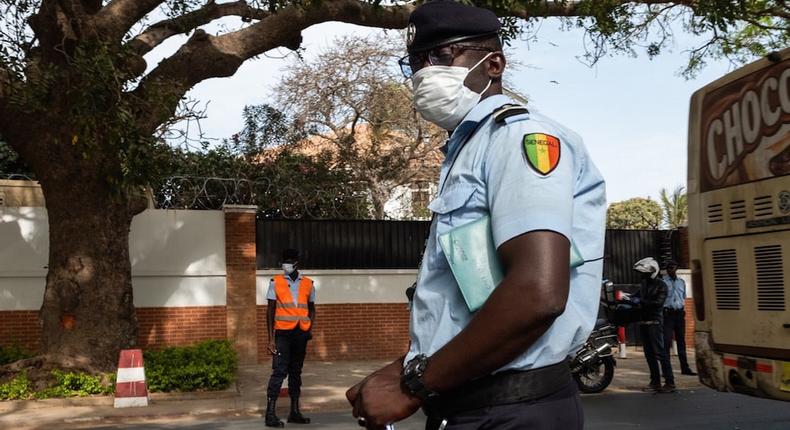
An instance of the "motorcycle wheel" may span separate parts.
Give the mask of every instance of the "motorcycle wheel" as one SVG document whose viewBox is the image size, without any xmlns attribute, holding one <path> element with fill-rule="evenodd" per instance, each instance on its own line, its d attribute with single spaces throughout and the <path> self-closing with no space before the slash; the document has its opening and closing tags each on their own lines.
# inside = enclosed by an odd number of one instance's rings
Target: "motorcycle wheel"
<svg viewBox="0 0 790 430">
<path fill-rule="evenodd" d="M 584 367 L 579 372 L 574 374 L 573 376 L 581 392 L 587 394 L 601 392 L 609 386 L 613 378 L 615 365 L 612 357 L 604 357 L 597 364 Z"/>
</svg>

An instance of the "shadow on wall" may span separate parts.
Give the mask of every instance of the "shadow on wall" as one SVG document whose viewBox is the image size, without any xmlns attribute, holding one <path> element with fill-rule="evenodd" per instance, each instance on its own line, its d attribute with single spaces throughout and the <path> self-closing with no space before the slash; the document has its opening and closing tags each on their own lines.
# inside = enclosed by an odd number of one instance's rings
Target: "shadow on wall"
<svg viewBox="0 0 790 430">
<path fill-rule="evenodd" d="M 0 345 L 17 345 L 34 352 L 40 348 L 41 330 L 38 318 L 38 312 L 42 304 L 45 285 L 46 267 L 48 259 L 48 224 L 46 220 L 46 210 L 38 207 L 0 207 Z"/>
<path fill-rule="evenodd" d="M 223 339 L 227 337 L 226 316 L 224 212 L 219 211 L 157 210 L 147 210 L 134 218 L 130 238 L 130 258 L 132 265 L 134 292 L 139 324 L 138 341 L 142 348 L 159 348 L 171 345 L 185 345 L 208 339 Z"/>
<path fill-rule="evenodd" d="M 203 339 L 226 339 L 225 318 L 225 256 L 224 215 L 222 211 L 201 211 L 147 210 L 134 218 L 130 235 L 130 259 L 132 263 L 134 298 L 140 324 L 138 340 L 139 346 L 192 343 Z M 17 342 L 29 348 L 40 343 L 40 331 L 37 315 L 42 303 L 46 280 L 49 245 L 47 213 L 44 207 L 0 207 L 0 343 Z"/>
<path fill-rule="evenodd" d="M 318 304 L 316 310 L 316 324 L 313 330 L 313 340 L 308 346 L 308 360 L 356 360 L 391 359 L 405 353 L 409 344 L 409 311 L 403 303 L 364 303 L 362 304 Z"/>
</svg>

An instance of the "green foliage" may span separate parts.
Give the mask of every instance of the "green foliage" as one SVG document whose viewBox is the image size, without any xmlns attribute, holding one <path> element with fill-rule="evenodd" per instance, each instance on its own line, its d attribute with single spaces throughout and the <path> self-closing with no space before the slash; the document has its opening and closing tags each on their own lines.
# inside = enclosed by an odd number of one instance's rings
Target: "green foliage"
<svg viewBox="0 0 790 430">
<path fill-rule="evenodd" d="M 167 199 L 178 195 L 178 201 L 187 203 L 198 202 L 193 208 L 221 208 L 232 185 L 218 181 L 205 181 L 205 178 L 230 178 L 247 180 L 254 184 L 254 190 L 236 190 L 243 192 L 254 192 L 262 215 L 267 218 L 295 217 L 330 218 L 360 218 L 368 213 L 367 203 L 358 197 L 361 193 L 361 185 L 353 180 L 352 172 L 334 165 L 329 155 L 306 156 L 295 151 L 295 146 L 306 137 L 305 131 L 282 112 L 264 104 L 257 106 L 246 106 L 243 111 L 245 128 L 216 146 L 203 143 L 200 149 L 176 148 L 169 150 L 165 177 L 154 182 L 155 200 L 162 206 Z M 188 188 L 200 188 L 205 182 L 205 190 L 198 196 L 190 196 L 196 191 Z M 185 178 L 178 181 L 174 177 Z"/>
<path fill-rule="evenodd" d="M 44 389 L 39 391 L 35 391 L 25 372 L 4 384 L 0 384 L 0 400 L 41 399 L 71 397 L 82 397 L 92 395 L 108 395 L 114 393 L 114 374 L 108 375 L 91 375 L 83 373 L 67 372 L 53 370 L 51 374 L 55 381 Z"/>
<path fill-rule="evenodd" d="M 239 133 L 235 134 L 227 142 L 235 153 L 241 154 L 248 158 L 256 156 L 267 149 L 283 145 L 296 144 L 307 136 L 306 131 L 290 120 L 285 113 L 267 104 L 245 106 L 242 112 L 242 116 L 244 120 L 244 128 Z"/>
<path fill-rule="evenodd" d="M 271 183 L 268 192 L 260 194 L 258 203 L 261 214 L 264 218 L 299 217 L 355 219 L 365 217 L 369 213 L 367 201 L 359 197 L 363 193 L 361 184 L 353 180 L 351 173 L 344 169 L 333 167 L 330 157 L 326 154 L 315 157 L 311 157 L 286 149 L 278 154 L 275 159 L 257 166 L 259 174 Z"/>
<path fill-rule="evenodd" d="M 208 340 L 188 347 L 172 347 L 157 351 L 146 351 L 144 355 L 146 374 L 149 391 L 154 392 L 189 391 L 204 390 L 222 390 L 228 388 L 234 379 L 237 361 L 236 353 L 229 341 Z"/>
<path fill-rule="evenodd" d="M 607 228 L 618 229 L 657 229 L 661 225 L 662 217 L 662 209 L 660 205 L 652 199 L 646 198 L 633 198 L 620 202 L 612 203 L 607 210 Z"/>
<path fill-rule="evenodd" d="M 24 359 L 30 358 L 34 355 L 25 349 L 17 345 L 4 346 L 0 345 L 0 366 Z"/>
<path fill-rule="evenodd" d="M 31 383 L 25 374 L 21 374 L 13 379 L 3 384 L 0 384 L 0 400 L 16 400 L 29 398 L 32 393 Z"/>
<path fill-rule="evenodd" d="M 675 229 L 681 226 L 687 225 L 688 219 L 688 212 L 687 195 L 683 186 L 678 186 L 670 193 L 665 189 L 661 189 L 660 194 L 660 198 L 663 214 L 663 220 L 666 227 L 670 229 Z"/>
<path fill-rule="evenodd" d="M 114 380 L 114 373 L 112 376 L 102 375 L 91 375 L 83 373 L 65 372 L 53 369 L 52 374 L 56 381 L 50 386 L 40 391 L 35 392 L 32 396 L 37 399 L 72 397 L 83 397 L 93 395 L 108 395 L 114 393 L 114 383 L 105 383 L 105 379 Z"/>
<path fill-rule="evenodd" d="M 0 139 L 0 179 L 4 179 L 4 176 L 12 174 L 18 174 L 33 178 L 33 174 L 31 170 L 27 165 L 11 147 Z"/>
</svg>

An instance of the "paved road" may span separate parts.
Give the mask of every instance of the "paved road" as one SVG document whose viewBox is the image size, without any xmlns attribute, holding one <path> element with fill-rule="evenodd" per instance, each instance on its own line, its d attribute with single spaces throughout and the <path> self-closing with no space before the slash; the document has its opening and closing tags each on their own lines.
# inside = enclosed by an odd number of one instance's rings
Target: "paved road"
<svg viewBox="0 0 790 430">
<path fill-rule="evenodd" d="M 790 430 L 790 403 L 760 399 L 728 393 L 718 393 L 707 389 L 697 390 L 685 390 L 672 394 L 616 393 L 583 396 L 586 417 L 585 429 L 593 430 L 670 429 L 720 430 Z M 187 420 L 131 425 L 98 426 L 91 428 L 107 430 L 263 430 L 262 418 L 246 418 L 232 419 Z M 308 426 L 291 425 L 285 428 L 340 430 L 358 428 L 347 412 L 312 414 L 313 424 Z M 420 416 L 416 416 L 396 426 L 398 430 L 422 430 L 424 423 Z"/>
</svg>

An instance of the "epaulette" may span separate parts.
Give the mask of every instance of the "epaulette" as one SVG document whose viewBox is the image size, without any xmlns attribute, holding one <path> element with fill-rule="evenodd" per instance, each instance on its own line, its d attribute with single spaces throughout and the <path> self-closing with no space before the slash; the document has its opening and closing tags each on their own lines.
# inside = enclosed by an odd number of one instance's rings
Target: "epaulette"
<svg viewBox="0 0 790 430">
<path fill-rule="evenodd" d="M 517 115 L 528 114 L 529 112 L 527 108 L 523 106 L 516 104 L 505 104 L 496 110 L 493 114 L 495 123 L 500 124 L 504 123 L 505 119 L 509 117 Z"/>
</svg>

